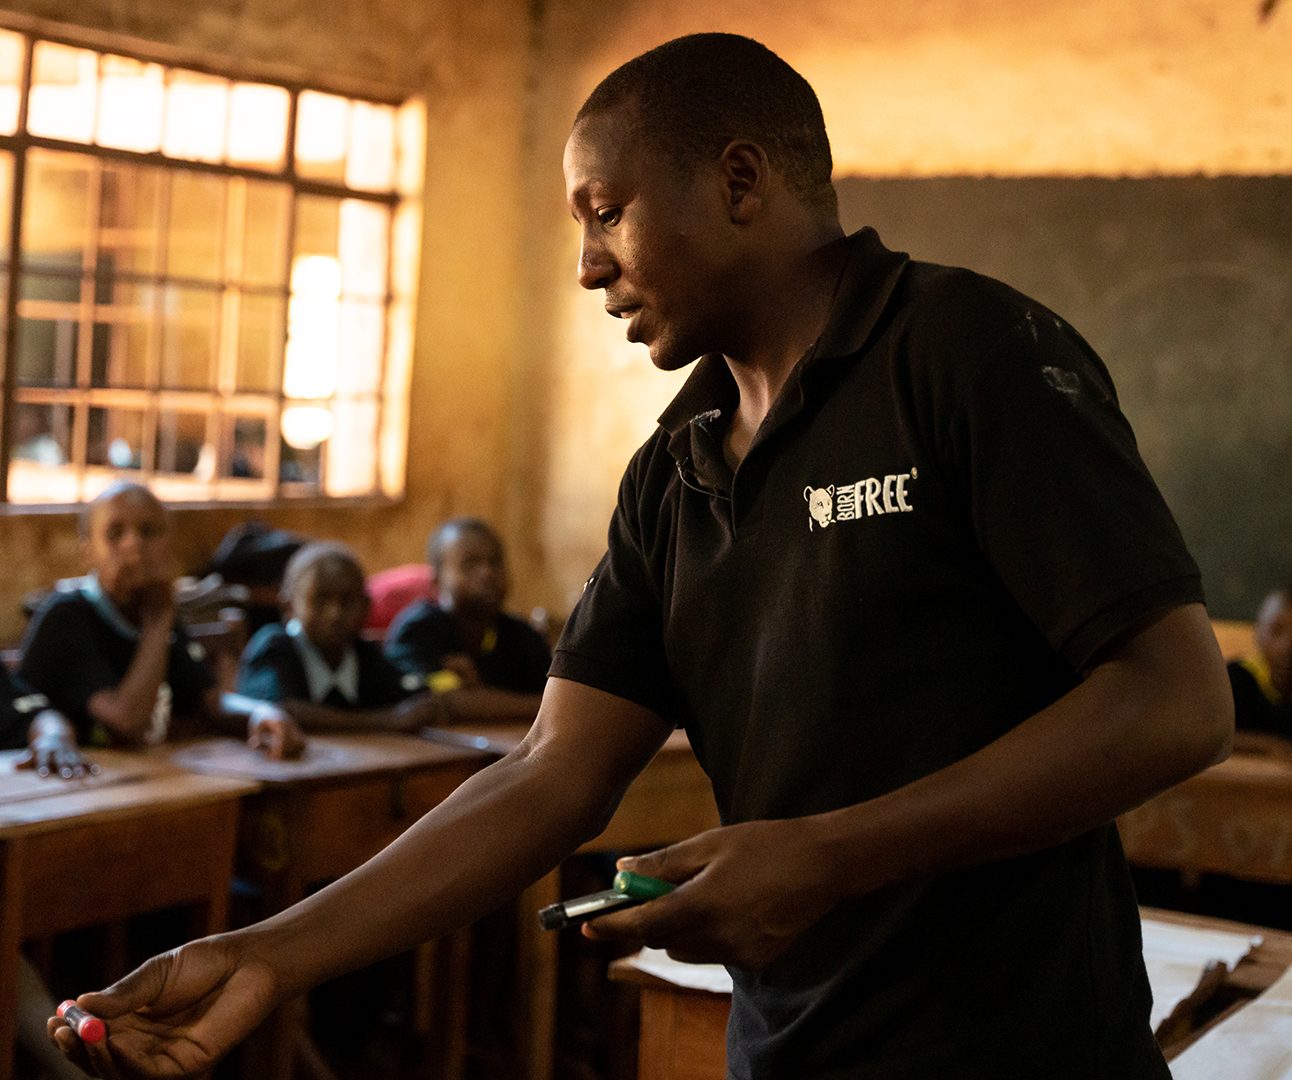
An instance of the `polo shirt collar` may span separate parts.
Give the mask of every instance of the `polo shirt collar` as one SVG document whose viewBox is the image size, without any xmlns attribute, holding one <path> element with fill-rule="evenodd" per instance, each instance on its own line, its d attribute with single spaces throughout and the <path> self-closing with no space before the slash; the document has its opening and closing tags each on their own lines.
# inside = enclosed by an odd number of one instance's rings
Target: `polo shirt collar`
<svg viewBox="0 0 1292 1080">
<path fill-rule="evenodd" d="M 300 656 L 304 667 L 311 700 L 314 704 L 322 702 L 333 687 L 352 704 L 357 704 L 359 697 L 358 687 L 359 673 L 357 653 L 353 646 L 348 647 L 337 669 L 332 668 L 314 644 L 310 641 L 298 619 L 290 619 L 285 628 Z"/>
<path fill-rule="evenodd" d="M 908 254 L 886 250 L 874 229 L 867 227 L 847 237 L 847 257 L 823 334 L 791 374 L 783 393 L 793 393 L 801 397 L 803 372 L 826 360 L 852 355 L 862 349 L 872 334 L 909 259 Z M 738 392 L 724 357 L 716 352 L 702 356 L 676 396 L 658 419 L 658 425 L 669 434 L 669 451 L 680 462 L 691 453 L 690 426 L 695 423 L 706 424 L 735 409 Z"/>
</svg>

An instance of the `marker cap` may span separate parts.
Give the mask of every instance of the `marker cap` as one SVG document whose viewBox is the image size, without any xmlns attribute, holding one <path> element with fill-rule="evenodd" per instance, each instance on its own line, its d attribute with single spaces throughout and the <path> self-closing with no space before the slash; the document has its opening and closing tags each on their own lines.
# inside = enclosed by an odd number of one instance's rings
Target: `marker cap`
<svg viewBox="0 0 1292 1080">
<path fill-rule="evenodd" d="M 675 887 L 672 883 L 627 871 L 619 871 L 612 880 L 615 891 L 638 900 L 648 900 L 655 899 L 672 891 Z"/>
<path fill-rule="evenodd" d="M 80 1009 L 71 998 L 57 1006 L 57 1015 L 68 1021 L 83 1042 L 94 1043 L 103 1040 L 106 1034 L 106 1028 L 102 1020 Z"/>
</svg>

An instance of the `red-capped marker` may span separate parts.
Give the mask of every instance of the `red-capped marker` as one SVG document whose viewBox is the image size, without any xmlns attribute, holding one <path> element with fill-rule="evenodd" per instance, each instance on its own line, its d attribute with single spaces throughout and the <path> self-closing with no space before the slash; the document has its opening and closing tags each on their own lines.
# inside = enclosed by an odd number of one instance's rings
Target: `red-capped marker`
<svg viewBox="0 0 1292 1080">
<path fill-rule="evenodd" d="M 106 1029 L 102 1020 L 86 1012 L 77 1006 L 74 1000 L 68 999 L 57 1007 L 57 1015 L 67 1021 L 83 1042 L 95 1043 L 105 1039 Z"/>
</svg>

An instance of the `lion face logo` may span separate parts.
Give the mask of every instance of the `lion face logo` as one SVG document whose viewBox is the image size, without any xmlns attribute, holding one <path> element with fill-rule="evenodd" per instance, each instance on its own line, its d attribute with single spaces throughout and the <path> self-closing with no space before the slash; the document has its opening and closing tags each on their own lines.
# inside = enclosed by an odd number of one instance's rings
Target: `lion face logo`
<svg viewBox="0 0 1292 1080">
<path fill-rule="evenodd" d="M 824 488 L 813 488 L 809 486 L 805 487 L 803 495 L 808 505 L 810 517 L 809 522 L 809 531 L 813 530 L 816 525 L 825 528 L 833 523 L 833 498 L 835 490 L 834 484 Z"/>
</svg>

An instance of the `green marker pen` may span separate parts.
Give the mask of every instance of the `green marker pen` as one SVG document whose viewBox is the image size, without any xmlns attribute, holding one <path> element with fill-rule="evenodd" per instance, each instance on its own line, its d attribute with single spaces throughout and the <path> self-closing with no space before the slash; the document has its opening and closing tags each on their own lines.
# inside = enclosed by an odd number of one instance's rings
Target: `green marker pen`
<svg viewBox="0 0 1292 1080">
<path fill-rule="evenodd" d="M 640 901 L 645 901 L 658 898 L 670 892 L 675 888 L 673 884 L 659 879 L 637 874 L 630 871 L 618 871 L 613 880 L 613 887 L 616 892 Z"/>
</svg>

